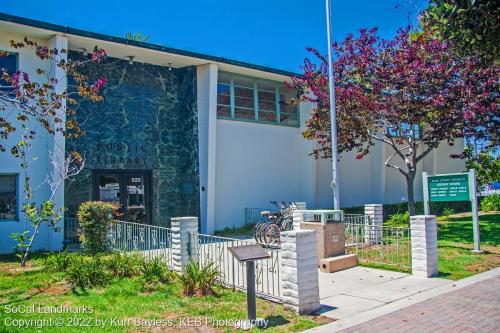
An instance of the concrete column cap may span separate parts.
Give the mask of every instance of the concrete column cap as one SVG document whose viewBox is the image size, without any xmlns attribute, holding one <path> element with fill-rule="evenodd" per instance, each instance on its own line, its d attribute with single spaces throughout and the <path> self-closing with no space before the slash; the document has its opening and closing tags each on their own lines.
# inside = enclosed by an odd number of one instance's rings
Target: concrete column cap
<svg viewBox="0 0 500 333">
<path fill-rule="evenodd" d="M 186 217 L 172 217 L 171 220 L 174 221 L 182 221 L 198 219 L 198 217 L 194 216 L 190 216 Z"/>
<path fill-rule="evenodd" d="M 297 237 L 309 235 L 311 234 L 315 234 L 317 232 L 314 230 L 308 230 L 300 229 L 298 230 L 293 230 L 289 231 L 281 232 L 281 236 L 288 237 Z"/>
</svg>

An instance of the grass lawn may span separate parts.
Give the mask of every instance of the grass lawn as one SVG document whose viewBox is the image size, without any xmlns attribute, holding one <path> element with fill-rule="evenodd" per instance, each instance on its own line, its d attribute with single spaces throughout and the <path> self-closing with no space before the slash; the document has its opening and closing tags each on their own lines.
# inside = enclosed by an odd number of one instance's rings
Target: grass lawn
<svg viewBox="0 0 500 333">
<path fill-rule="evenodd" d="M 481 254 L 473 254 L 469 251 L 473 248 L 472 218 L 470 213 L 457 214 L 447 217 L 438 217 L 438 265 L 440 277 L 457 280 L 500 266 L 500 213 L 480 213 L 480 219 L 481 249 L 485 252 Z M 401 239 L 397 242 L 384 234 L 385 243 L 384 247 L 379 246 L 365 247 L 358 252 L 361 266 L 411 273 L 411 246 L 409 240 Z M 217 232 L 222 236 L 249 235 L 251 238 L 252 230 L 251 226 L 245 226 L 240 228 L 228 229 Z M 350 249 L 349 253 L 353 253 L 354 249 Z M 403 262 L 408 268 L 402 267 Z"/>
<path fill-rule="evenodd" d="M 232 228 L 227 227 L 222 230 L 216 230 L 213 235 L 224 237 L 233 237 L 248 238 L 252 238 L 253 236 L 253 232 L 254 224 L 246 224 L 242 226 L 237 228 L 236 227 L 232 227 Z"/>
<path fill-rule="evenodd" d="M 183 331 L 196 332 L 232 332 L 236 330 L 231 326 L 221 327 L 205 326 L 205 320 L 246 319 L 246 297 L 244 293 L 217 287 L 218 296 L 196 298 L 183 296 L 180 283 L 176 282 L 165 286 L 160 290 L 148 293 L 143 291 L 140 280 L 127 278 L 116 279 L 106 287 L 85 291 L 69 289 L 61 273 L 48 273 L 43 270 L 40 254 L 35 259 L 31 260 L 26 268 L 20 268 L 14 256 L 0 256 L 0 332 L 82 332 L 125 332 L 170 332 L 179 331 L 180 319 L 188 317 L 199 317 L 204 327 L 185 327 Z M 300 316 L 290 311 L 285 311 L 281 305 L 259 299 L 257 299 L 257 316 L 269 320 L 269 327 L 263 331 L 270 332 L 295 332 L 314 327 L 330 321 L 324 317 Z M 19 306 L 34 306 L 36 310 L 40 306 L 57 307 L 63 305 L 67 307 L 90 307 L 94 313 L 61 314 L 57 313 L 41 313 L 37 310 L 33 313 L 6 313 Z M 15 319 L 31 320 L 33 319 L 56 320 L 63 317 L 66 323 L 61 327 L 57 327 L 55 323 L 50 327 L 21 329 L 5 326 Z M 152 328 L 137 326 L 133 323 L 147 324 L 144 320 L 162 320 L 165 326 Z M 105 329 L 96 327 L 96 319 L 107 320 Z M 255 327 L 252 331 L 262 331 Z M 192 324 L 196 321 L 192 319 Z"/>
<path fill-rule="evenodd" d="M 471 214 L 458 214 L 448 217 L 442 217 L 438 218 L 438 265 L 440 277 L 456 280 L 464 278 L 500 266 L 500 213 L 484 213 L 480 214 L 480 231 L 481 249 L 485 252 L 482 254 L 472 254 L 470 250 L 473 249 L 473 241 L 472 222 Z"/>
<path fill-rule="evenodd" d="M 480 218 L 481 249 L 485 252 L 481 254 L 472 254 L 473 244 L 472 218 L 470 213 L 452 215 L 451 217 L 438 217 L 438 262 L 439 276 L 448 279 L 457 280 L 500 266 L 500 213 L 481 213 Z M 384 234 L 384 246 L 367 246 L 360 248 L 358 254 L 361 266 L 411 273 L 411 247 L 409 240 L 401 239 L 398 247 L 401 251 L 397 251 L 396 242 Z M 405 263 L 409 268 L 401 267 Z"/>
</svg>

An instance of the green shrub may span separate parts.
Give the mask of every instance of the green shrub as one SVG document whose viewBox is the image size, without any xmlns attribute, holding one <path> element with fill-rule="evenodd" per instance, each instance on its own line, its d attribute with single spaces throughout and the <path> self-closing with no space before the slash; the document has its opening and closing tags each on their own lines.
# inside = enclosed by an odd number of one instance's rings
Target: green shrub
<svg viewBox="0 0 500 333">
<path fill-rule="evenodd" d="M 482 198 L 480 205 L 481 210 L 484 211 L 500 211 L 500 194 L 492 194 L 490 195 Z"/>
<path fill-rule="evenodd" d="M 144 260 L 140 255 L 136 254 L 129 254 L 117 252 L 113 252 L 111 255 L 106 257 L 103 261 L 105 266 L 110 272 L 113 276 L 118 277 L 132 277 L 138 275 Z"/>
<path fill-rule="evenodd" d="M 108 227 L 113 219 L 113 214 L 116 210 L 116 206 L 110 203 L 95 201 L 89 201 L 81 204 L 78 211 L 78 217 L 80 225 L 80 240 L 85 251 L 91 254 L 108 251 L 109 247 L 107 240 Z"/>
<path fill-rule="evenodd" d="M 471 211 L 471 205 L 469 201 L 459 201 L 455 202 L 430 202 L 430 213 L 437 216 L 443 215 L 444 210 L 448 208 L 453 209 L 455 213 L 462 213 Z M 408 211 L 407 202 L 399 202 L 401 203 L 385 204 L 383 205 L 384 221 L 389 219 L 391 215 L 402 213 Z M 346 214 L 364 214 L 364 206 L 358 206 L 352 207 L 342 208 Z M 423 201 L 419 201 L 415 202 L 416 210 L 417 215 L 424 213 Z"/>
<path fill-rule="evenodd" d="M 198 297 L 216 294 L 213 287 L 220 274 L 213 262 L 201 267 L 196 261 L 190 260 L 189 264 L 184 267 L 182 275 L 180 276 L 180 280 L 183 286 L 183 293 L 187 296 L 194 296 Z"/>
<path fill-rule="evenodd" d="M 243 226 L 239 227 L 231 226 L 233 227 L 225 227 L 224 229 L 220 230 L 215 230 L 213 234 L 217 236 L 228 237 L 246 235 L 251 235 L 254 229 L 255 225 L 256 224 L 244 224 Z"/>
<path fill-rule="evenodd" d="M 451 208 L 444 208 L 443 211 L 442 215 L 446 217 L 450 217 L 449 216 L 454 214 L 455 212 L 455 210 Z"/>
<path fill-rule="evenodd" d="M 49 272 L 65 272 L 69 266 L 73 261 L 77 260 L 76 258 L 80 254 L 64 251 L 57 253 L 52 253 L 43 260 L 44 268 Z"/>
<path fill-rule="evenodd" d="M 394 226 L 403 225 L 407 226 L 410 222 L 410 215 L 408 211 L 401 213 L 397 213 L 389 216 L 389 219 L 384 223 L 387 225 Z"/>
<path fill-rule="evenodd" d="M 169 283 L 174 280 L 175 275 L 169 268 L 161 256 L 158 256 L 148 261 L 143 261 L 140 269 L 141 277 L 145 283 L 146 287 L 153 287 L 159 284 L 164 284 Z"/>
<path fill-rule="evenodd" d="M 78 287 L 82 289 L 92 288 L 94 287 L 106 285 L 110 281 L 112 276 L 106 269 L 102 261 L 100 256 L 94 256 L 90 257 L 86 256 L 76 256 L 74 261 L 72 260 L 66 271 L 66 279 L 70 284 L 74 288 Z"/>
</svg>

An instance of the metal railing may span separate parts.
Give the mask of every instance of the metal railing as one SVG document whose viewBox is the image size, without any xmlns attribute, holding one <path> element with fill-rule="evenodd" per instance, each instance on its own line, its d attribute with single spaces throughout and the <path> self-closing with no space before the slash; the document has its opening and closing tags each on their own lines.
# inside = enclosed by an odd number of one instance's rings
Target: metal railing
<svg viewBox="0 0 500 333">
<path fill-rule="evenodd" d="M 410 228 L 379 226 L 368 224 L 362 224 L 346 223 L 346 253 L 353 253 L 358 255 L 359 262 L 363 263 L 376 264 L 383 268 L 385 266 L 395 267 L 403 271 L 411 272 L 411 237 Z"/>
<path fill-rule="evenodd" d="M 264 220 L 264 219 L 261 214 L 261 211 L 265 211 L 267 209 L 257 208 L 245 208 L 245 224 L 255 224 Z"/>
<path fill-rule="evenodd" d="M 254 240 L 242 240 L 195 233 L 190 234 L 190 251 L 192 257 L 201 265 L 205 265 L 212 262 L 220 273 L 219 284 L 235 289 L 245 290 L 247 285 L 246 276 L 246 265 L 238 262 L 229 251 L 228 247 L 243 245 L 255 244 Z M 255 262 L 256 282 L 256 292 L 257 296 L 281 303 L 280 250 L 279 246 L 271 248 L 267 247 L 266 250 L 270 255 L 269 259 L 260 260 Z"/>
<path fill-rule="evenodd" d="M 170 228 L 156 226 L 116 220 L 111 223 L 108 234 L 108 238 L 112 249 L 117 251 L 130 252 L 135 252 L 149 259 L 156 257 L 161 257 L 171 267 L 173 266 L 172 247 L 172 234 Z"/>
<path fill-rule="evenodd" d="M 346 225 L 349 224 L 369 224 L 371 223 L 370 218 L 368 215 L 356 214 L 344 214 L 344 221 Z"/>
</svg>

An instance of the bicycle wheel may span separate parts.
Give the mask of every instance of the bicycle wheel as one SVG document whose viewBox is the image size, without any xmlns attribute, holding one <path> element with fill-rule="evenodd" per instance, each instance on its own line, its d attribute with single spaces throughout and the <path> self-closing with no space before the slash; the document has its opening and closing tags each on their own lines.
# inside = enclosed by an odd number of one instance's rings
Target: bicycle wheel
<svg viewBox="0 0 500 333">
<path fill-rule="evenodd" d="M 266 244 L 271 245 L 278 245 L 280 242 L 280 231 L 281 233 L 280 227 L 276 224 L 269 224 L 265 227 L 264 232 L 264 239 Z"/>
<path fill-rule="evenodd" d="M 269 223 L 264 221 L 262 222 L 257 223 L 254 229 L 254 238 L 257 243 L 263 243 L 263 228 Z"/>
<path fill-rule="evenodd" d="M 282 231 L 289 231 L 294 229 L 293 222 L 293 218 L 288 216 L 288 217 L 285 218 L 282 225 Z"/>
</svg>

